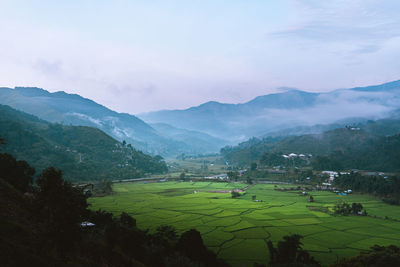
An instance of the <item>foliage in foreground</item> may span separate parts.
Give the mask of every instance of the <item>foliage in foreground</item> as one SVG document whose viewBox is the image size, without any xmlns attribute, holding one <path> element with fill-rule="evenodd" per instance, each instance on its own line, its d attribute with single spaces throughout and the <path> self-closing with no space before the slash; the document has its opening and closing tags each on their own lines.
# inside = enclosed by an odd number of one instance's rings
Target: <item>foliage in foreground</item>
<svg viewBox="0 0 400 267">
<path fill-rule="evenodd" d="M 267 243 L 270 255 L 270 261 L 269 263 L 271 267 L 286 266 L 308 266 L 319 267 L 320 265 L 308 252 L 302 249 L 302 244 L 300 240 L 302 236 L 295 234 L 290 236 L 283 236 L 284 241 L 279 241 L 276 248 L 273 245 L 271 241 Z"/>
<path fill-rule="evenodd" d="M 118 219 L 110 213 L 99 211 L 94 212 L 87 209 L 86 197 L 78 187 L 73 187 L 70 183 L 63 180 L 61 171 L 52 167 L 43 171 L 37 180 L 37 185 L 32 185 L 32 180 L 23 179 L 19 180 L 18 176 L 13 177 L 16 188 L 5 180 L 0 178 L 0 247 L 1 251 L 0 260 L 2 266 L 174 266 L 229 266 L 206 248 L 198 231 L 192 229 L 178 236 L 174 228 L 167 226 L 160 226 L 155 233 L 151 234 L 136 227 L 136 220 L 124 212 Z M 10 173 L 2 167 L 0 177 L 9 177 Z M 30 193 L 16 189 L 23 184 L 28 186 L 19 188 L 30 188 Z M 25 166 L 16 165 L 17 170 L 24 170 Z"/>
</svg>

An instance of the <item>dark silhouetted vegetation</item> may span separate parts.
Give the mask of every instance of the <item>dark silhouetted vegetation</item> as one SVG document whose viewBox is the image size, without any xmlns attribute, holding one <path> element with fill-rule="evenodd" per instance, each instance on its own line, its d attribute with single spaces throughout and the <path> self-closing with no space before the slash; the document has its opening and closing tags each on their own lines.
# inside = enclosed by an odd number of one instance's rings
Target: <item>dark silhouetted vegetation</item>
<svg viewBox="0 0 400 267">
<path fill-rule="evenodd" d="M 20 191 L 25 192 L 29 190 L 33 182 L 33 175 L 35 174 L 35 170 L 25 161 L 20 160 L 16 160 L 14 157 L 9 154 L 5 153 L 0 153 L 0 173 L 3 175 L 0 177 Z"/>
<path fill-rule="evenodd" d="M 278 241 L 276 249 L 273 245 L 271 241 L 267 242 L 270 258 L 269 266 L 273 267 L 276 266 L 314 266 L 316 267 L 320 265 L 308 252 L 302 249 L 302 244 L 301 242 L 302 236 L 296 234 L 289 236 L 284 236 L 282 241 Z"/>
<path fill-rule="evenodd" d="M 231 193 L 231 197 L 234 198 L 240 197 L 242 195 L 240 193 L 236 191 L 232 191 Z"/>
<path fill-rule="evenodd" d="M 336 204 L 333 209 L 335 214 L 344 215 L 346 216 L 351 214 L 356 215 L 367 215 L 366 210 L 363 210 L 363 207 L 361 203 L 352 203 L 351 205 L 345 202 L 341 202 L 341 203 Z"/>
<path fill-rule="evenodd" d="M 26 166 L 13 164 L 17 161 L 7 154 L 7 160 L 2 162 L 3 166 L 10 162 L 9 167 L 0 169 L 0 247 L 1 251 L 0 260 L 2 266 L 132 266 L 228 266 L 225 262 L 217 258 L 215 254 L 205 247 L 199 232 L 194 229 L 184 232 L 180 237 L 172 226 L 161 226 L 157 228 L 155 233 L 151 234 L 136 227 L 136 220 L 128 214 L 123 212 L 118 218 L 109 213 L 99 210 L 94 212 L 87 209 L 86 195 L 84 195 L 81 188 L 63 180 L 61 171 L 52 167 L 46 169 L 38 176 L 36 184 L 28 188 L 29 193 L 25 193 L 25 188 L 19 186 L 19 179 L 17 174 L 22 174 L 21 182 L 25 181 L 23 176 Z M 12 174 L 16 175 L 11 181 L 19 187 L 15 187 L 2 177 L 11 177 L 8 172 L 14 168 Z"/>
</svg>

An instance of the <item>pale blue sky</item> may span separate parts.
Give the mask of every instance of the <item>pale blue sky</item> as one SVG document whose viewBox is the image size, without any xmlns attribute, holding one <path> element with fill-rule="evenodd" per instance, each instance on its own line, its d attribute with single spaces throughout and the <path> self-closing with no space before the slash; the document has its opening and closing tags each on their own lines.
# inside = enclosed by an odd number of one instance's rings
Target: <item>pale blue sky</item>
<svg viewBox="0 0 400 267">
<path fill-rule="evenodd" d="M 211 100 L 236 103 L 248 101 L 256 96 L 279 91 L 280 86 L 295 87 L 308 91 L 324 91 L 341 88 L 374 84 L 400 79 L 400 1 L 374 0 L 330 1 L 308 0 L 286 1 L 226 0 L 158 1 L 154 0 L 138 1 L 11 1 L 0 1 L 0 86 L 37 86 L 53 91 L 63 90 L 90 98 L 115 110 L 132 113 L 161 109 L 184 108 Z"/>
</svg>

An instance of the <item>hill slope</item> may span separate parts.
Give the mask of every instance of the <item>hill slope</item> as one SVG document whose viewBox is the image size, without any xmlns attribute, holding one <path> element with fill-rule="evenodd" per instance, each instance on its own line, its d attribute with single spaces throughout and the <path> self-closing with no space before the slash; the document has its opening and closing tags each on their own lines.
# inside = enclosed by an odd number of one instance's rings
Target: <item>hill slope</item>
<svg viewBox="0 0 400 267">
<path fill-rule="evenodd" d="M 230 163 L 241 165 L 247 165 L 251 162 L 259 161 L 263 159 L 273 159 L 276 166 L 285 163 L 282 154 L 291 154 L 289 153 L 312 155 L 313 166 L 317 169 L 329 169 L 333 170 L 348 169 L 359 169 L 377 171 L 388 171 L 393 172 L 400 171 L 400 137 L 399 130 L 394 136 L 380 136 L 366 131 L 361 128 L 348 127 L 328 131 L 321 134 L 313 134 L 287 137 L 283 139 L 266 138 L 261 140 L 257 139 L 252 139 L 235 147 L 226 147 L 220 150 L 222 154 Z M 380 121 L 372 124 L 384 124 Z M 362 126 L 368 128 L 371 123 Z M 263 162 L 268 165 L 268 162 Z"/>
<path fill-rule="evenodd" d="M 84 126 L 67 126 L 49 123 L 34 116 L 15 110 L 8 106 L 0 105 L 0 136 L 6 140 L 6 145 L 2 146 L 2 151 L 9 153 L 21 160 L 25 160 L 39 172 L 45 168 L 51 166 L 62 169 L 67 180 L 80 181 L 97 180 L 103 178 L 117 179 L 138 177 L 148 173 L 153 173 L 166 171 L 165 163 L 158 157 L 151 157 L 126 145 L 120 143 L 100 130 L 95 128 Z"/>
</svg>

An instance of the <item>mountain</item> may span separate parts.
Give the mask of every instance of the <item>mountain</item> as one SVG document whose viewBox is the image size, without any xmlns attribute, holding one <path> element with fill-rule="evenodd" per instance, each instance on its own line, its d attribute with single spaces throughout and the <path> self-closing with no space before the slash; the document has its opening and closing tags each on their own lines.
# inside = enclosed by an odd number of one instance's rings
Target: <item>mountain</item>
<svg viewBox="0 0 400 267">
<path fill-rule="evenodd" d="M 138 114 L 138 117 L 149 123 L 167 123 L 175 127 L 179 127 L 196 131 L 201 131 L 234 142 L 242 141 L 254 136 L 263 136 L 271 134 L 287 129 L 293 129 L 297 127 L 310 127 L 316 125 L 336 124 L 340 125 L 369 120 L 374 120 L 392 116 L 400 107 L 400 80 L 380 85 L 347 89 L 340 89 L 325 93 L 314 93 L 291 89 L 285 92 L 260 96 L 248 102 L 239 104 L 229 104 L 214 102 L 208 102 L 201 105 L 183 110 L 167 110 Z"/>
<path fill-rule="evenodd" d="M 359 169 L 375 171 L 388 171 L 395 172 L 400 170 L 400 120 L 386 119 L 375 121 L 370 121 L 366 123 L 360 124 L 356 127 L 349 126 L 328 131 L 318 134 L 308 134 L 306 135 L 274 138 L 270 137 L 262 139 L 253 138 L 234 147 L 226 147 L 221 149 L 221 153 L 227 161 L 236 165 L 248 165 L 252 162 L 260 161 L 263 164 L 271 166 L 280 165 L 286 165 L 293 166 L 292 160 L 301 163 L 296 156 L 291 159 L 286 159 L 281 155 L 294 153 L 298 155 L 302 154 L 311 161 L 314 168 L 321 170 L 328 170 Z"/>
<path fill-rule="evenodd" d="M 215 152 L 219 147 L 208 150 L 204 148 L 210 145 L 200 146 L 196 143 L 194 148 L 189 138 L 184 142 L 180 139 L 169 138 L 167 134 L 160 133 L 140 119 L 132 115 L 124 113 L 118 113 L 107 108 L 89 99 L 87 99 L 75 94 L 68 94 L 64 92 L 59 92 L 51 93 L 43 89 L 32 87 L 17 87 L 14 89 L 4 87 L 0 89 L 0 104 L 8 105 L 16 109 L 35 115 L 42 119 L 55 123 L 60 123 L 66 125 L 74 125 L 95 127 L 105 132 L 120 141 L 125 141 L 132 144 L 136 148 L 155 155 L 172 156 L 183 153 L 200 153 Z M 228 142 L 222 142 L 224 145 Z M 198 150 L 199 146 L 203 148 Z"/>
<path fill-rule="evenodd" d="M 225 140 L 218 138 L 202 132 L 186 130 L 186 129 L 177 128 L 165 123 L 155 123 L 149 125 L 163 136 L 167 138 L 179 141 L 185 144 L 191 144 L 185 149 L 186 153 L 192 154 L 211 153 L 217 153 L 221 147 L 229 144 L 229 142 Z"/>
<path fill-rule="evenodd" d="M 25 160 L 36 169 L 37 173 L 50 166 L 63 170 L 64 177 L 71 181 L 82 181 L 97 180 L 105 178 L 114 179 L 122 179 L 139 177 L 149 173 L 159 173 L 167 171 L 166 165 L 160 156 L 152 157 L 134 149 L 129 145 L 119 142 L 96 128 L 85 126 L 67 126 L 59 124 L 53 124 L 26 113 L 15 110 L 8 106 L 0 105 L 0 136 L 6 140 L 6 144 L 0 147 L 1 151 L 11 154 L 19 160 Z"/>
</svg>

